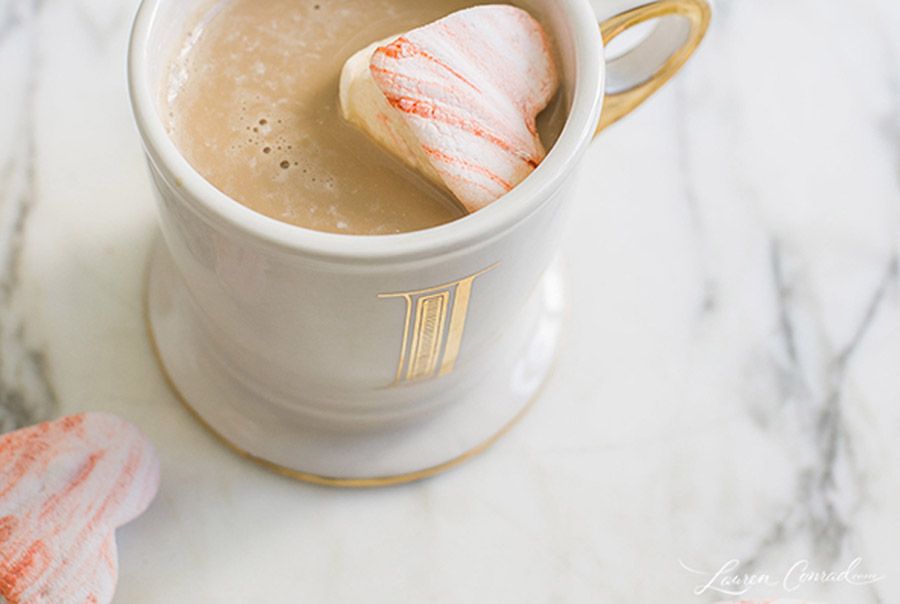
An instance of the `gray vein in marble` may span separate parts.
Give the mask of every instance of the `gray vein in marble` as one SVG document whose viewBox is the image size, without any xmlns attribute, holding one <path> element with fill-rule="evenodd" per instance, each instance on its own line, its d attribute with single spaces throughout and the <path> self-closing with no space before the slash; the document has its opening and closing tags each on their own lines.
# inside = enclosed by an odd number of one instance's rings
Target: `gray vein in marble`
<svg viewBox="0 0 900 604">
<path fill-rule="evenodd" d="M 776 240 L 771 240 L 770 245 L 770 257 L 772 276 L 777 298 L 779 300 L 778 309 L 779 333 L 783 346 L 791 366 L 796 368 L 799 364 L 799 356 L 797 350 L 796 335 L 791 315 L 788 306 L 785 301 L 791 298 L 791 292 L 785 276 L 781 244 Z"/>
<path fill-rule="evenodd" d="M 10 0 L 0 8 L 5 9 L 0 12 L 0 41 L 2 41 L 7 35 L 27 21 L 29 20 L 29 15 L 39 12 L 45 3 L 45 0 Z"/>
<path fill-rule="evenodd" d="M 889 148 L 889 152 L 894 159 L 896 179 L 900 188 L 900 62 L 892 44 L 893 32 L 886 32 L 883 27 L 879 27 L 879 34 L 883 51 L 884 64 L 888 67 L 883 73 L 890 97 L 890 104 L 887 112 L 881 119 L 878 126 Z M 875 18 L 874 23 L 882 24 L 882 20 Z"/>
<path fill-rule="evenodd" d="M 73 6 L 75 15 L 89 37 L 99 49 L 104 49 L 123 28 L 123 22 L 131 15 L 125 10 L 127 6 L 119 5 L 113 15 L 104 23 L 82 2 L 75 2 Z"/>
<path fill-rule="evenodd" d="M 9 2 L 3 6 L 4 10 L 0 14 L 0 42 L 15 28 L 20 24 L 20 19 L 17 10 L 16 12 L 17 4 Z"/>
<path fill-rule="evenodd" d="M 781 517 L 773 523 L 758 544 L 753 555 L 745 559 L 746 568 L 755 568 L 769 551 L 784 544 L 788 539 L 806 536 L 811 540 L 812 550 L 825 563 L 835 562 L 846 551 L 854 536 L 852 517 L 863 502 L 863 479 L 855 464 L 852 437 L 846 425 L 844 404 L 847 368 L 866 337 L 886 298 L 888 290 L 898 282 L 898 259 L 895 253 L 888 261 L 881 280 L 870 295 L 864 313 L 846 344 L 828 354 L 828 363 L 818 380 L 809 372 L 803 370 L 803 358 L 798 346 L 794 316 L 797 311 L 790 275 L 786 275 L 783 246 L 777 241 L 771 241 L 771 270 L 777 305 L 779 338 L 789 364 L 784 368 L 794 386 L 782 391 L 784 411 L 799 414 L 799 425 L 811 428 L 809 434 L 791 433 L 789 437 L 807 440 L 813 455 L 812 460 L 798 467 L 798 485 L 794 500 Z M 869 588 L 872 603 L 883 601 L 875 584 Z M 823 394 L 816 396 L 815 380 L 821 384 Z"/>
<path fill-rule="evenodd" d="M 29 344 L 26 337 L 28 328 L 21 288 L 21 259 L 28 216 L 36 200 L 36 165 L 34 104 L 35 99 L 37 63 L 36 38 L 33 31 L 35 18 L 41 5 L 40 1 L 18 2 L 13 7 L 19 20 L 16 26 L 31 28 L 26 59 L 29 63 L 29 79 L 20 107 L 18 141 L 0 171 L 0 230 L 3 234 L 0 244 L 0 432 L 4 432 L 50 418 L 57 406 L 57 401 L 50 375 L 45 353 Z"/>
<path fill-rule="evenodd" d="M 700 307 L 701 315 L 713 312 L 717 305 L 716 287 L 704 248 L 706 240 L 701 210 L 700 196 L 693 177 L 694 171 L 694 164 L 690 150 L 693 148 L 687 116 L 690 114 L 684 84 L 677 81 L 673 86 L 675 101 L 675 114 L 680 117 L 674 121 L 677 150 L 677 162 L 682 181 L 682 196 L 687 206 L 693 232 L 692 240 L 695 246 L 697 259 L 700 264 L 702 284 L 702 295 Z"/>
<path fill-rule="evenodd" d="M 856 484 L 857 496 L 856 504 L 843 518 L 833 498 L 825 498 L 829 518 L 839 519 L 834 526 L 841 532 L 837 535 L 828 535 L 833 538 L 840 537 L 845 543 L 853 531 L 852 516 L 862 504 L 864 499 L 864 483 L 860 470 L 854 463 L 853 440 L 843 424 L 841 401 L 846 379 L 847 368 L 870 330 L 887 297 L 889 289 L 897 286 L 898 272 L 898 257 L 894 253 L 889 261 L 883 277 L 871 297 L 862 319 L 850 340 L 834 359 L 831 374 L 831 388 L 826 400 L 826 409 L 819 421 L 818 443 L 823 457 L 827 462 L 822 469 L 816 486 L 824 494 L 833 493 L 838 487 L 839 482 L 836 473 L 841 445 L 846 449 L 848 462 L 854 470 L 852 476 Z M 877 585 L 873 584 L 867 588 L 876 604 L 884 602 Z M 825 524 L 820 527 L 827 534 L 831 525 Z"/>
<path fill-rule="evenodd" d="M 889 259 L 882 279 L 872 295 L 862 320 L 850 340 L 837 356 L 836 363 L 842 378 L 847 365 L 869 331 L 874 320 L 884 302 L 890 288 L 897 285 L 898 277 L 900 270 L 900 260 L 895 252 Z"/>
</svg>

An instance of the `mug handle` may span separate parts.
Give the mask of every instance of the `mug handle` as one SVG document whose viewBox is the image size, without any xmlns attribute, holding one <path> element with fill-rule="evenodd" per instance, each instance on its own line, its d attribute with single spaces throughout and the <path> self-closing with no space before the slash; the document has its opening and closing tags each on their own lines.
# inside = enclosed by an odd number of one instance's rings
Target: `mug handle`
<svg viewBox="0 0 900 604">
<path fill-rule="evenodd" d="M 608 63 L 608 75 L 612 75 L 617 63 L 621 62 L 622 89 L 606 93 L 600 120 L 595 136 L 636 108 L 667 82 L 687 61 L 699 45 L 708 29 L 711 17 L 711 8 L 707 0 L 658 0 L 619 14 L 601 23 L 600 28 L 604 45 L 608 44 L 619 35 L 635 26 L 650 20 L 663 17 L 681 17 L 681 30 L 669 26 L 661 32 L 669 20 L 662 21 L 656 30 L 646 40 L 624 55 Z M 645 73 L 648 61 L 653 66 L 654 55 L 662 52 L 667 56 L 657 70 L 649 74 Z"/>
</svg>

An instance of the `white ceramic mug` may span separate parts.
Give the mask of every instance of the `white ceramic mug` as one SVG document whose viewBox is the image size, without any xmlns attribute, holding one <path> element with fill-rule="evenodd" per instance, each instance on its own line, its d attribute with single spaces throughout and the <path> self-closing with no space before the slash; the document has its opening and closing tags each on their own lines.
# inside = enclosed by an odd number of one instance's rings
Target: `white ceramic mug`
<svg viewBox="0 0 900 604">
<path fill-rule="evenodd" d="M 698 45 L 708 25 L 710 12 L 706 0 L 659 0 L 628 11 L 601 24 L 602 38 L 587 0 L 533 0 L 520 3 L 543 17 L 559 47 L 570 116 L 558 141 L 536 171 L 502 200 L 464 219 L 424 231 L 388 236 L 353 236 L 311 231 L 273 220 L 233 201 L 202 178 L 184 159 L 166 133 L 158 103 L 170 60 L 196 15 L 210 0 L 144 0 L 136 19 L 130 48 L 129 75 L 132 103 L 158 195 L 163 238 L 151 261 L 148 298 L 149 328 L 165 372 L 182 399 L 208 427 L 237 450 L 280 471 L 313 482 L 349 486 L 385 485 L 433 475 L 486 448 L 522 414 L 548 373 L 556 346 L 562 303 L 561 283 L 553 263 L 572 193 L 573 176 L 594 133 L 628 113 L 676 72 Z M 653 33 L 633 50 L 605 66 L 603 44 L 634 25 L 662 16 Z"/>
</svg>

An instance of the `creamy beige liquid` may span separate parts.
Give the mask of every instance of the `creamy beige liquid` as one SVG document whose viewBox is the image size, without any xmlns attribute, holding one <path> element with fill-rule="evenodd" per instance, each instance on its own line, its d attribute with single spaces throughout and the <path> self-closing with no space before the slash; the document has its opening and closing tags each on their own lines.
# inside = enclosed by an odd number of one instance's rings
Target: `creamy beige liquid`
<svg viewBox="0 0 900 604">
<path fill-rule="evenodd" d="M 472 5 L 472 0 L 225 0 L 215 5 L 189 34 L 184 48 L 173 65 L 164 100 L 170 134 L 185 157 L 209 182 L 234 199 L 256 211 L 285 222 L 317 230 L 353 234 L 386 234 L 419 230 L 451 221 L 465 215 L 449 194 L 431 185 L 369 140 L 367 136 L 341 119 L 338 95 L 339 75 L 344 62 L 355 52 L 375 40 L 406 31 Z M 541 115 L 539 127 L 544 144 L 549 148 L 560 133 L 566 116 L 560 100 Z"/>
</svg>

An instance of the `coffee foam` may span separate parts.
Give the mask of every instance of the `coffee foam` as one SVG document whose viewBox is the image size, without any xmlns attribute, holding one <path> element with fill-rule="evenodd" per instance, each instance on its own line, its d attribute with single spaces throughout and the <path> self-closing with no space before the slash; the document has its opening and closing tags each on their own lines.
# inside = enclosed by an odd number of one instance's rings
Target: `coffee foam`
<svg viewBox="0 0 900 604">
<path fill-rule="evenodd" d="M 384 37 L 397 28 L 415 27 L 469 4 L 472 0 L 322 0 L 316 3 L 294 0 L 225 0 L 198 19 L 171 60 L 170 76 L 160 96 L 170 135 L 188 162 L 214 186 L 241 204 L 273 218 L 316 230 L 362 234 L 386 234 L 413 231 L 449 222 L 463 215 L 450 196 L 383 152 L 363 134 L 340 118 L 338 80 L 342 63 L 365 42 Z"/>
</svg>

